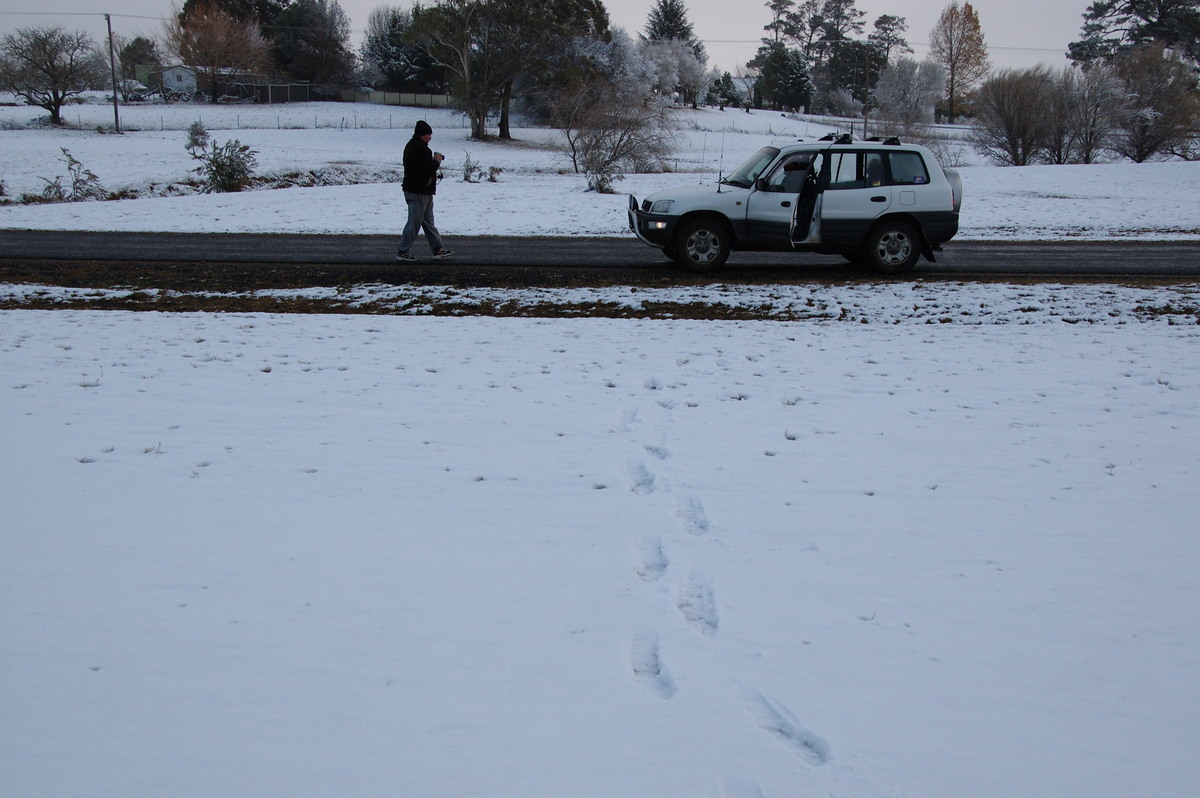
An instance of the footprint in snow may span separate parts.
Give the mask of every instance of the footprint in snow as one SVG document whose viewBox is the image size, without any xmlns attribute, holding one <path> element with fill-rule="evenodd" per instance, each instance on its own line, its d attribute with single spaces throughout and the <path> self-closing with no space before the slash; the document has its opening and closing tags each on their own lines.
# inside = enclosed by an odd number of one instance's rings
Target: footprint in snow
<svg viewBox="0 0 1200 798">
<path fill-rule="evenodd" d="M 693 536 L 701 536 L 709 531 L 709 522 L 699 500 L 691 495 L 679 496 L 677 503 L 677 517 L 681 520 L 686 531 Z"/>
<path fill-rule="evenodd" d="M 678 595 L 677 606 L 689 626 L 702 635 L 709 636 L 716 634 L 718 624 L 713 587 L 708 579 L 693 574 L 686 582 L 680 585 Z"/>
<path fill-rule="evenodd" d="M 676 686 L 662 662 L 659 650 L 658 634 L 652 632 L 641 632 L 634 635 L 631 646 L 631 664 L 633 675 L 650 692 L 660 698 L 668 699 L 676 692 Z"/>
<path fill-rule="evenodd" d="M 816 766 L 823 765 L 831 759 L 831 748 L 828 741 L 804 727 L 792 713 L 782 704 L 755 691 L 748 691 L 744 696 L 745 704 L 759 726 L 779 738 L 807 763 Z"/>
<path fill-rule="evenodd" d="M 670 451 L 665 447 L 647 444 L 643 446 L 644 450 L 649 454 L 659 460 L 667 460 L 670 456 Z"/>
<path fill-rule="evenodd" d="M 648 536 L 641 542 L 640 553 L 640 563 L 637 568 L 638 576 L 645 582 L 657 581 L 665 571 L 669 563 L 663 551 L 660 537 Z"/>
<path fill-rule="evenodd" d="M 655 488 L 655 477 L 641 462 L 631 461 L 628 466 L 631 483 L 630 489 L 636 494 L 641 495 L 646 495 L 652 493 Z"/>
</svg>

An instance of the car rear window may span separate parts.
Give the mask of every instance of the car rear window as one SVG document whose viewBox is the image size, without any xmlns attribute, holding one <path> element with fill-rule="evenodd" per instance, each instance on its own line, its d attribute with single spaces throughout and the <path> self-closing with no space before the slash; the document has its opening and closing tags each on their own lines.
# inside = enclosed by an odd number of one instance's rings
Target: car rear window
<svg viewBox="0 0 1200 798">
<path fill-rule="evenodd" d="M 892 184 L 903 185 L 920 185 L 929 183 L 929 176 L 922 158 L 917 152 L 888 152 L 892 180 Z"/>
</svg>

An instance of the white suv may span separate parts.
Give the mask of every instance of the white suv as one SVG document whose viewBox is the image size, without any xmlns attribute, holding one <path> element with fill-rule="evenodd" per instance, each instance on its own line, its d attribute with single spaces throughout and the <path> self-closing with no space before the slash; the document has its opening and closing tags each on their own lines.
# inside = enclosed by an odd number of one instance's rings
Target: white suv
<svg viewBox="0 0 1200 798">
<path fill-rule="evenodd" d="M 720 267 L 732 251 L 807 251 L 842 255 L 854 262 L 868 263 L 884 273 L 897 274 L 910 270 L 922 254 L 933 262 L 933 252 L 956 234 L 962 197 L 961 182 L 956 170 L 942 168 L 930 150 L 895 139 L 856 141 L 847 135 L 806 142 L 777 143 L 763 148 L 716 185 L 685 187 L 654 193 L 640 203 L 631 194 L 628 213 L 630 227 L 641 241 L 662 251 L 686 268 L 702 272 Z"/>
</svg>

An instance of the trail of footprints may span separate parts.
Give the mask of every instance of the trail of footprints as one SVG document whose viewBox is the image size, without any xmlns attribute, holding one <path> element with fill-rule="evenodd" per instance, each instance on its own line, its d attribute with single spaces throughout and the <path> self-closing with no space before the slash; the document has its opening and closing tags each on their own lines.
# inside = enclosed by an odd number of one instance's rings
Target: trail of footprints
<svg viewBox="0 0 1200 798">
<path fill-rule="evenodd" d="M 756 691 L 746 690 L 740 697 L 755 725 L 778 739 L 803 761 L 814 766 L 825 764 L 831 757 L 829 742 L 808 729 L 781 703 Z M 627 464 L 630 491 L 639 496 L 649 496 L 661 490 L 671 491 L 681 532 L 700 539 L 710 531 L 710 522 L 698 497 L 689 493 L 676 493 L 666 478 L 660 480 L 644 458 L 633 458 Z M 694 571 L 679 579 L 675 589 L 675 605 L 683 622 L 694 632 L 705 637 L 716 636 L 719 626 L 716 593 L 711 579 Z M 634 678 L 651 694 L 662 699 L 670 699 L 679 690 L 665 663 L 658 633 L 653 631 L 641 631 L 633 634 L 630 646 L 630 665 Z M 636 576 L 644 583 L 657 583 L 673 568 L 661 536 L 651 534 L 643 537 L 637 547 Z M 672 453 L 663 445 L 647 444 L 641 447 L 650 458 L 664 464 L 670 461 Z M 620 428 L 627 430 L 637 414 L 629 414 L 621 420 Z"/>
</svg>

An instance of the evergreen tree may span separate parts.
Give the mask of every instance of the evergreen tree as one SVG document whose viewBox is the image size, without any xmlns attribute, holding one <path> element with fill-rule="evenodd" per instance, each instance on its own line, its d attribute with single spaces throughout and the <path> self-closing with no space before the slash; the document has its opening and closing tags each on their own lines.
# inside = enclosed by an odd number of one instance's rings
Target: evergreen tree
<svg viewBox="0 0 1200 798">
<path fill-rule="evenodd" d="M 781 43 L 788 39 L 796 39 L 796 14 L 794 0 L 767 0 L 766 5 L 771 12 L 772 16 L 771 22 L 764 26 L 764 30 L 770 34 L 769 38 L 764 38 L 764 43 L 772 42 Z"/>
<path fill-rule="evenodd" d="M 903 35 L 908 28 L 906 18 L 885 14 L 877 18 L 873 25 L 874 30 L 868 37 L 867 41 L 877 48 L 882 54 L 885 64 L 890 62 L 893 54 L 914 52 Z"/>
<path fill-rule="evenodd" d="M 1112 60 L 1114 56 L 1155 41 L 1183 52 L 1185 56 L 1194 62 L 1200 63 L 1200 0 L 1095 0 L 1083 15 L 1082 38 L 1069 45 L 1068 55 L 1075 63 L 1088 64 L 1098 59 Z"/>
<path fill-rule="evenodd" d="M 886 59 L 878 48 L 867 42 L 858 40 L 845 41 L 832 55 L 824 68 L 829 91 L 845 90 L 856 100 L 871 108 L 874 89 L 878 82 L 880 73 L 887 64 Z"/>
<path fill-rule="evenodd" d="M 711 94 L 715 99 L 717 104 L 723 109 L 730 105 L 738 105 L 742 98 L 741 93 L 734 81 L 732 74 L 726 71 L 712 84 Z"/>
<path fill-rule="evenodd" d="M 758 80 L 755 85 L 756 91 L 761 93 L 761 104 L 779 110 L 796 110 L 812 106 L 814 87 L 804 55 L 800 50 L 787 47 L 781 43 L 772 43 L 764 45 L 748 66 L 759 70 Z"/>
<path fill-rule="evenodd" d="M 703 44 L 695 36 L 693 27 L 687 16 L 687 10 L 682 0 L 656 0 L 655 5 L 651 8 L 645 30 L 645 38 L 651 41 L 665 41 L 675 39 L 684 41 L 690 46 L 701 63 L 707 63 L 707 58 Z"/>
<path fill-rule="evenodd" d="M 408 40 L 407 35 L 412 22 L 412 11 L 398 7 L 381 6 L 374 9 L 368 19 L 366 35 L 362 49 L 362 59 L 378 68 L 383 77 L 382 88 L 392 91 L 422 93 L 439 93 L 445 90 L 444 70 L 435 64 L 425 51 Z"/>
<path fill-rule="evenodd" d="M 328 85 L 341 85 L 347 81 L 353 71 L 354 57 L 349 48 L 349 19 L 337 0 L 295 0 L 276 17 L 273 29 L 275 34 L 271 44 L 271 53 L 276 64 L 293 79 Z"/>
</svg>

